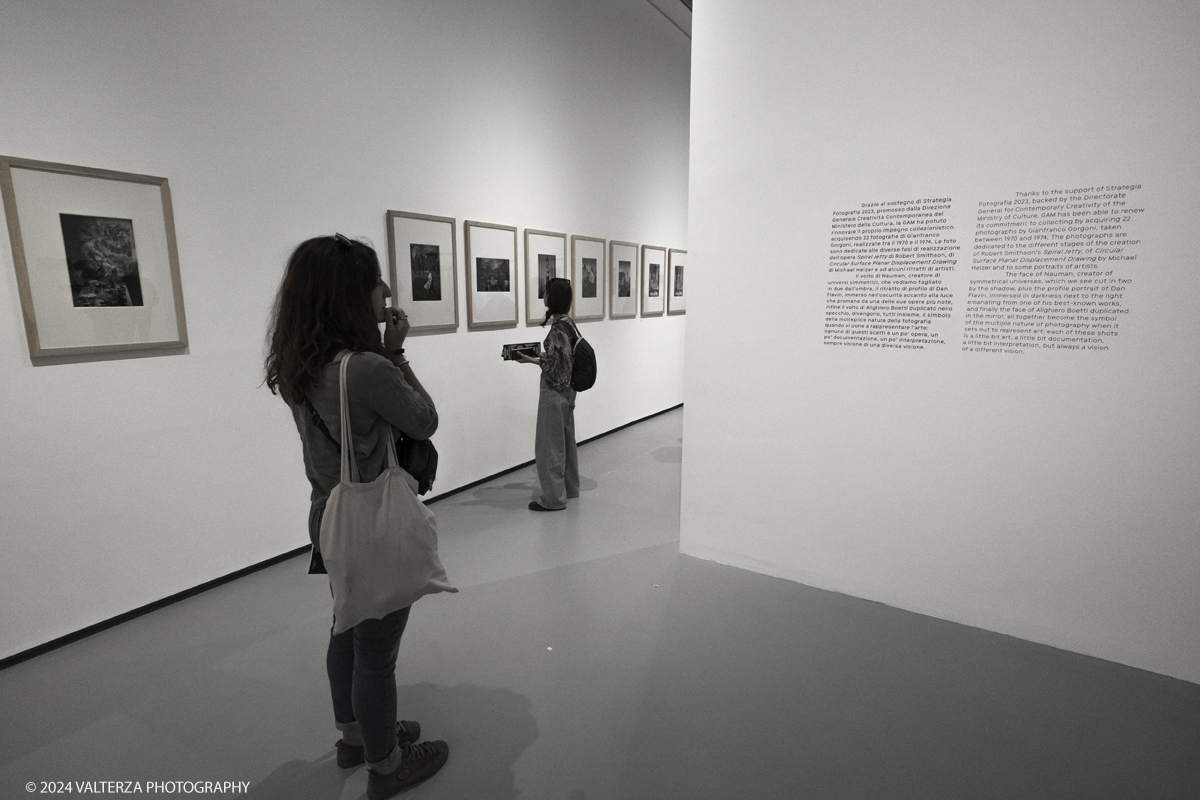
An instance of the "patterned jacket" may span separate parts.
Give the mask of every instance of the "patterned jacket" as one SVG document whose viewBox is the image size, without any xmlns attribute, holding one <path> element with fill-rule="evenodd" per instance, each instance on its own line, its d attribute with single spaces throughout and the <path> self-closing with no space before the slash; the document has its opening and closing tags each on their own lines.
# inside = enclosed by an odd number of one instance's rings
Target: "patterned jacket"
<svg viewBox="0 0 1200 800">
<path fill-rule="evenodd" d="M 556 390 L 565 391 L 571 388 L 573 364 L 573 347 L 575 335 L 573 324 L 566 315 L 553 316 L 550 330 L 543 344 L 543 351 L 540 357 L 544 378 Z"/>
</svg>

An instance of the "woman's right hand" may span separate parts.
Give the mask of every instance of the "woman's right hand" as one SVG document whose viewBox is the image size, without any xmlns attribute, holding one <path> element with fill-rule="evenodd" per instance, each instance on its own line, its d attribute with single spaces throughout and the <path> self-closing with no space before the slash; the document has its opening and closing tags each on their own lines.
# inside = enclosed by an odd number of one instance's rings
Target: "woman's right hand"
<svg viewBox="0 0 1200 800">
<path fill-rule="evenodd" d="M 401 309 L 393 307 L 385 308 L 385 326 L 383 338 L 385 349 L 390 352 L 401 348 L 410 328 L 410 324 L 406 313 Z"/>
</svg>

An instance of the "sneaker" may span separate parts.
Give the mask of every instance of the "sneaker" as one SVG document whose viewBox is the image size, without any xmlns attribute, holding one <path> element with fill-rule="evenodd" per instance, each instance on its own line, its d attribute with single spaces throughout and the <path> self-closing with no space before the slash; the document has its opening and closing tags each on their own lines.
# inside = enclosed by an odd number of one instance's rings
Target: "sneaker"
<svg viewBox="0 0 1200 800">
<path fill-rule="evenodd" d="M 350 768 L 364 763 L 365 759 L 364 747 L 346 744 L 342 740 L 338 740 L 336 744 L 338 766 L 342 768 Z M 418 722 L 399 720 L 397 724 L 397 738 L 400 745 L 418 742 L 420 736 L 421 728 Z"/>
<path fill-rule="evenodd" d="M 395 773 L 385 774 L 368 771 L 367 800 L 383 800 L 407 790 L 425 781 L 438 772 L 447 761 L 449 748 L 444 740 L 401 745 L 402 762 Z"/>
</svg>

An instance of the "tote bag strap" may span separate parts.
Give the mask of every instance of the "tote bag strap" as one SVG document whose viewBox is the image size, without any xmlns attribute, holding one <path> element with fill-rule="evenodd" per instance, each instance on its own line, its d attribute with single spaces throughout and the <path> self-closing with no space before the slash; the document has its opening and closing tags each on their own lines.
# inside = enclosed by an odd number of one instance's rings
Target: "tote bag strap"
<svg viewBox="0 0 1200 800">
<path fill-rule="evenodd" d="M 341 483 L 359 482 L 359 475 L 356 458 L 352 457 L 353 449 L 353 436 L 349 418 L 347 380 L 347 367 L 353 353 L 348 353 L 343 358 L 340 365 L 339 392 L 341 434 Z M 395 446 L 395 442 L 389 426 L 386 436 L 389 468 L 399 466 Z"/>
<path fill-rule="evenodd" d="M 354 450 L 353 439 L 349 417 L 347 383 L 347 368 L 353 353 L 347 353 L 343 358 L 340 365 L 339 386 L 339 395 L 341 454 L 341 472 L 340 479 L 342 483 L 358 482 L 359 475 L 356 460 L 352 455 Z"/>
</svg>

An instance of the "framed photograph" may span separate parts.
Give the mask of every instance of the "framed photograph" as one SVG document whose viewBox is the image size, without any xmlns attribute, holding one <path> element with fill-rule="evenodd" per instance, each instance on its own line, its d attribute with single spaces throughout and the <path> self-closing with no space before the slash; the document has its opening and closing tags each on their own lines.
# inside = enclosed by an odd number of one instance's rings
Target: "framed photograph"
<svg viewBox="0 0 1200 800">
<path fill-rule="evenodd" d="M 31 358 L 187 346 L 187 332 L 170 193 L 166 178 L 0 156 L 0 187 L 12 249 L 19 294 Z"/>
<path fill-rule="evenodd" d="M 573 318 L 579 321 L 604 319 L 604 302 L 606 293 L 605 240 L 586 236 L 571 235 L 571 275 L 574 298 Z"/>
<path fill-rule="evenodd" d="M 394 306 L 405 308 L 410 322 L 410 333 L 421 334 L 452 332 L 458 328 L 456 225 L 455 218 L 419 214 L 388 210 L 387 218 L 390 276 Z"/>
<path fill-rule="evenodd" d="M 566 256 L 567 238 L 565 234 L 529 229 L 525 229 L 526 302 L 526 321 L 530 324 L 540 324 L 544 318 L 545 312 L 544 298 L 546 284 L 552 278 L 569 278 Z"/>
<path fill-rule="evenodd" d="M 499 225 L 467 220 L 464 225 L 467 289 L 468 327 L 473 329 L 515 327 L 518 321 L 516 268 L 517 264 L 517 229 L 513 226 Z"/>
<path fill-rule="evenodd" d="M 618 241 L 610 241 L 609 250 L 609 315 L 611 319 L 628 318 L 637 316 L 639 290 L 638 281 L 638 257 L 639 249 L 637 244 Z"/>
<path fill-rule="evenodd" d="M 665 306 L 667 254 L 665 248 L 643 245 L 641 251 L 642 259 L 641 316 L 645 317 L 663 315 Z"/>
<path fill-rule="evenodd" d="M 680 315 L 686 313 L 685 266 L 687 250 L 671 249 L 668 252 L 668 265 L 666 287 L 667 315 Z"/>
</svg>

